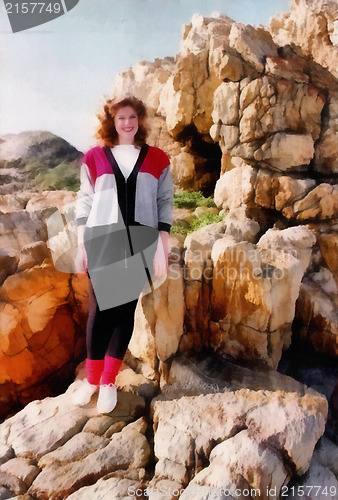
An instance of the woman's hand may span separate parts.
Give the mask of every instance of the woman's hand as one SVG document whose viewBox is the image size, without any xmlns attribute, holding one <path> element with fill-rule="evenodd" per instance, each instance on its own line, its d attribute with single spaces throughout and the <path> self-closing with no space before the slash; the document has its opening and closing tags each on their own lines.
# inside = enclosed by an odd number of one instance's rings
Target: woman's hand
<svg viewBox="0 0 338 500">
<path fill-rule="evenodd" d="M 165 274 L 168 267 L 168 245 L 169 233 L 165 231 L 160 231 L 160 235 L 158 241 L 157 248 L 154 257 L 153 261 L 154 273 L 155 278 L 161 278 Z"/>
<path fill-rule="evenodd" d="M 86 273 L 87 271 L 87 255 L 84 243 L 84 236 L 85 226 L 83 225 L 78 227 L 78 250 L 76 258 L 76 267 L 79 271 L 77 272 L 82 273 Z"/>
</svg>

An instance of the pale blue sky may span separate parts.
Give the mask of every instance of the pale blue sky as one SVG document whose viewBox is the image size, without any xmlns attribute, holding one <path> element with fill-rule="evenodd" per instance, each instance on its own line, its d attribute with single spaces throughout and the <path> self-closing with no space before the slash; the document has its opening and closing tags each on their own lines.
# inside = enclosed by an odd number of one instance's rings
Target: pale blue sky
<svg viewBox="0 0 338 500">
<path fill-rule="evenodd" d="M 67 14 L 42 26 L 14 34 L 10 31 L 10 27 L 2 1 L 0 7 L 0 134 L 13 133 L 28 130 L 48 130 L 64 138 L 83 152 L 93 144 L 92 137 L 96 114 L 103 95 L 109 95 L 116 74 L 142 60 L 153 61 L 156 57 L 175 56 L 179 49 L 183 25 L 188 24 L 194 12 L 207 16 L 216 11 L 227 15 L 236 21 L 254 25 L 268 24 L 270 18 L 280 12 L 288 12 L 291 0 L 80 0 L 79 4 Z"/>
</svg>

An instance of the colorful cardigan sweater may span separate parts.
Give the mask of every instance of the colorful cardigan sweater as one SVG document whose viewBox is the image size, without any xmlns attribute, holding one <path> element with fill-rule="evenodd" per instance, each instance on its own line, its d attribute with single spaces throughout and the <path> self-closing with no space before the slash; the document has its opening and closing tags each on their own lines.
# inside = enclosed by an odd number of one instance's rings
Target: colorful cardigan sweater
<svg viewBox="0 0 338 500">
<path fill-rule="evenodd" d="M 87 228 L 91 228 L 118 223 L 121 212 L 123 220 L 126 225 L 134 222 L 169 232 L 171 227 L 173 216 L 173 183 L 168 156 L 159 148 L 143 145 L 135 165 L 126 181 L 109 147 L 95 147 L 91 149 L 84 155 L 80 178 L 81 184 L 78 196 L 76 210 L 77 225 L 85 224 Z"/>
</svg>

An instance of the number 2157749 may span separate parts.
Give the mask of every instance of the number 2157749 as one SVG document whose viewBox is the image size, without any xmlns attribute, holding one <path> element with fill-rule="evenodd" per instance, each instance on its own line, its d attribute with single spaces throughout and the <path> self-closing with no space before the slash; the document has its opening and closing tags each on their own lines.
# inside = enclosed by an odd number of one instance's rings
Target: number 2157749
<svg viewBox="0 0 338 500">
<path fill-rule="evenodd" d="M 61 3 L 55 3 L 49 2 L 51 3 L 41 2 L 34 2 L 12 3 L 9 2 L 4 5 L 8 14 L 14 14 L 12 13 L 23 14 L 40 14 L 43 12 L 53 13 L 57 14 L 61 12 L 61 7 L 62 9 Z"/>
</svg>

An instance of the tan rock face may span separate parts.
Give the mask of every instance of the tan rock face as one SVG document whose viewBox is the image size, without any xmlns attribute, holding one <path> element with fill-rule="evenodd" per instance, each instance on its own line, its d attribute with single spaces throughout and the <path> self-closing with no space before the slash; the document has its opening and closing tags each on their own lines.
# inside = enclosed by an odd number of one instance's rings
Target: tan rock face
<svg viewBox="0 0 338 500">
<path fill-rule="evenodd" d="M 291 12 L 277 17 L 271 20 L 269 28 L 275 43 L 282 46 L 293 43 L 300 48 L 306 57 L 312 57 L 315 62 L 328 69 L 337 77 L 338 59 L 338 50 L 336 37 L 337 6 L 335 0 L 313 2 L 310 0 L 294 0 L 291 5 Z"/>
<path fill-rule="evenodd" d="M 311 274 L 305 279 L 301 286 L 296 308 L 296 318 L 300 321 L 301 327 L 299 333 L 301 338 L 309 340 L 316 350 L 320 352 L 324 352 L 332 356 L 338 356 L 338 289 L 337 284 L 332 275 L 326 268 L 320 272 Z"/>
<path fill-rule="evenodd" d="M 75 337 L 80 325 L 73 316 L 72 310 L 76 305 L 68 300 L 71 292 L 69 275 L 57 272 L 50 263 L 41 267 L 27 270 L 7 278 L 0 290 L 1 300 L 1 384 L 12 382 L 21 387 L 18 393 L 34 385 L 38 380 L 42 381 L 50 372 L 62 367 L 64 363 L 72 357 L 76 349 Z M 39 358 L 39 365 L 35 362 Z"/>
<path fill-rule="evenodd" d="M 57 370 L 64 370 L 63 377 L 68 377 L 74 359 L 78 360 L 84 349 L 84 340 L 80 334 L 85 325 L 87 306 L 87 278 L 58 272 L 54 267 L 46 241 L 47 235 L 45 220 L 55 209 L 50 206 L 63 207 L 65 203 L 72 203 L 76 193 L 65 192 L 52 192 L 48 197 L 46 192 L 30 195 L 26 210 L 18 210 L 1 215 L 1 245 L 4 253 L 0 258 L 2 262 L 0 296 L 0 329 L 1 333 L 0 352 L 1 416 L 5 416 L 13 404 L 24 404 L 40 394 L 50 393 L 53 380 L 46 384 L 45 379 Z"/>
<path fill-rule="evenodd" d="M 325 398 L 308 395 L 301 397 L 294 393 L 259 391 L 254 393 L 245 389 L 237 391 L 176 398 L 166 401 L 157 400 L 153 404 L 154 422 L 155 426 L 154 451 L 158 460 L 155 471 L 157 477 L 161 477 L 161 471 L 165 470 L 168 478 L 174 480 L 175 469 L 168 465 L 180 464 L 187 472 L 196 471 L 181 498 L 189 498 L 189 493 L 195 492 L 194 498 L 202 498 L 202 487 L 227 488 L 233 493 L 236 487 L 249 486 L 264 489 L 270 484 L 279 488 L 290 477 L 291 471 L 280 459 L 280 454 L 287 453 L 292 465 L 300 474 L 307 470 L 315 443 L 323 432 L 326 412 Z M 203 468 L 203 458 L 207 458 L 211 465 Z M 246 483 L 239 482 L 244 475 Z M 270 448 L 269 443 L 275 443 Z"/>
</svg>

